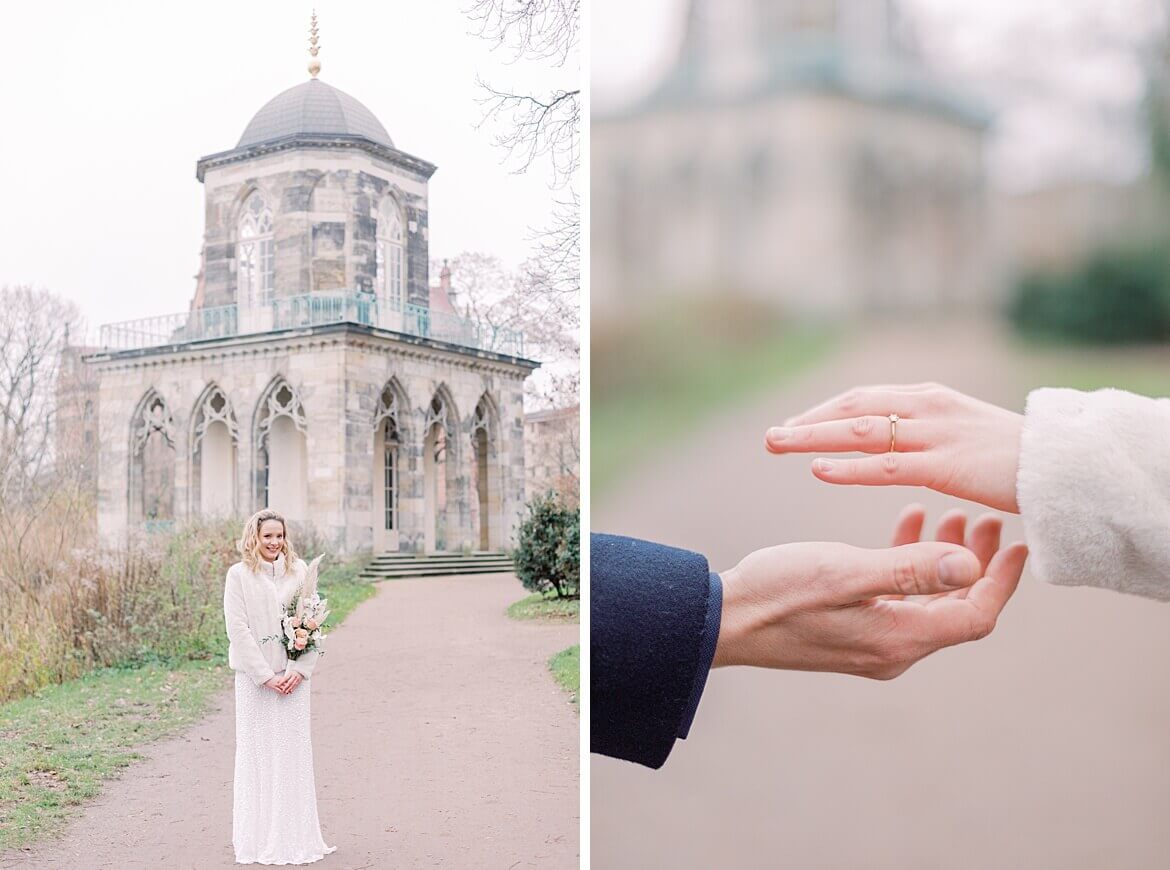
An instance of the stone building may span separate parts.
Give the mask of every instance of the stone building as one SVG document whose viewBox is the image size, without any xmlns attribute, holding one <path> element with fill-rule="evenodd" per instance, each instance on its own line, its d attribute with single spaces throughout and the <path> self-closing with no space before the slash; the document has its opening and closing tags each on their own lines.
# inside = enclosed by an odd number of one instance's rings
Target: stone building
<svg viewBox="0 0 1170 870">
<path fill-rule="evenodd" d="M 643 100 L 594 119 L 591 127 L 592 303 L 595 318 L 626 317 L 631 306 L 654 307 L 679 294 L 745 292 L 771 300 L 790 311 L 836 316 L 862 312 L 926 310 L 989 304 L 999 287 L 991 261 L 983 147 L 989 114 L 965 94 L 940 82 L 920 60 L 910 23 L 893 0 L 689 0 L 682 47 L 674 67 Z"/>
<path fill-rule="evenodd" d="M 205 190 L 205 225 L 200 272 L 189 312 L 102 327 L 101 349 L 84 357 L 99 377 L 98 519 L 101 538 L 115 545 L 143 527 L 207 515 L 245 516 L 267 504 L 323 533 L 340 552 L 498 550 L 511 544 L 524 502 L 523 381 L 538 364 L 525 358 L 521 334 L 483 331 L 434 301 L 428 277 L 428 180 L 437 167 L 397 148 L 380 121 L 357 100 L 317 79 L 314 61 L 311 79 L 276 96 L 257 111 L 234 148 L 199 159 L 195 173 Z"/>
<path fill-rule="evenodd" d="M 550 491 L 558 492 L 569 504 L 579 504 L 580 484 L 580 408 L 576 405 L 570 407 L 546 409 L 528 413 L 524 416 L 527 489 L 530 496 Z"/>
<path fill-rule="evenodd" d="M 98 421 L 98 384 L 93 367 L 84 363 L 84 356 L 98 349 L 70 344 L 67 330 L 55 384 L 53 432 L 54 436 L 54 452 L 59 460 L 75 468 L 81 481 L 89 488 L 96 486 L 99 442 Z"/>
</svg>

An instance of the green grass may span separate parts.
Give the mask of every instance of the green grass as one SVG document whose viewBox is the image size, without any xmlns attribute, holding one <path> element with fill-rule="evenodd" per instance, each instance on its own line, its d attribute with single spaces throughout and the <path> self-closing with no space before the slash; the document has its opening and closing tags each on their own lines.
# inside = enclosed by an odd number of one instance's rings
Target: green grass
<svg viewBox="0 0 1170 870">
<path fill-rule="evenodd" d="M 580 598 L 565 598 L 547 597 L 540 593 L 535 593 L 510 605 L 507 610 L 507 615 L 513 619 L 524 620 L 538 620 L 556 622 L 579 623 Z"/>
<path fill-rule="evenodd" d="M 553 655 L 549 660 L 548 665 L 555 679 L 564 689 L 570 693 L 572 704 L 579 711 L 580 667 L 580 645 L 574 645 Z"/>
<path fill-rule="evenodd" d="M 77 806 L 100 793 L 102 782 L 142 757 L 136 748 L 175 733 L 197 721 L 206 710 L 211 696 L 231 684 L 232 671 L 226 666 L 226 633 L 222 652 L 208 660 L 153 663 L 134 668 L 107 668 L 95 670 L 77 679 L 43 688 L 35 694 L 0 706 L 0 849 L 18 848 L 59 831 Z M 330 623 L 335 629 L 356 606 L 377 592 L 373 584 L 352 579 L 356 571 L 345 565 L 323 572 L 319 587 L 321 595 L 329 598 Z"/>
<path fill-rule="evenodd" d="M 829 326 L 798 326 L 785 322 L 773 311 L 752 303 L 723 301 L 718 307 L 703 302 L 608 328 L 595 326 L 591 341 L 593 389 L 591 403 L 590 452 L 592 493 L 602 495 L 626 472 L 664 443 L 675 440 L 695 425 L 764 389 L 777 386 L 823 359 L 835 346 L 839 331 Z"/>
</svg>

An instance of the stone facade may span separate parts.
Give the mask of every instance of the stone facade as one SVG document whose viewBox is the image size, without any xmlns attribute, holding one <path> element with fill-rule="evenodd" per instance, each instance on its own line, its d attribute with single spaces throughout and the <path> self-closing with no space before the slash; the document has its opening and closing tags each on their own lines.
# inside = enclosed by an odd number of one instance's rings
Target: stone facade
<svg viewBox="0 0 1170 870">
<path fill-rule="evenodd" d="M 490 354 L 444 349 L 423 341 L 411 343 L 356 324 L 318 326 L 294 337 L 251 336 L 226 339 L 194 347 L 98 353 L 88 359 L 100 374 L 100 429 L 103 434 L 98 489 L 100 530 L 107 543 L 117 543 L 149 517 L 132 514 L 142 497 L 127 490 L 130 485 L 153 486 L 136 469 L 143 461 L 143 450 L 135 448 L 141 407 L 156 395 L 166 404 L 161 420 L 173 467 L 173 518 L 180 521 L 201 515 L 193 471 L 197 466 L 196 430 L 201 399 L 210 385 L 222 389 L 237 427 L 232 439 L 232 513 L 244 516 L 264 506 L 264 454 L 259 444 L 266 399 L 280 383 L 288 383 L 303 410 L 307 470 L 305 514 L 289 519 L 311 523 L 343 552 L 371 551 L 384 495 L 380 480 L 375 479 L 375 429 L 379 398 L 389 384 L 401 400 L 397 412 L 401 462 L 398 484 L 398 550 L 424 552 L 436 522 L 446 528 L 445 550 L 500 549 L 512 544 L 525 499 L 522 392 L 531 365 Z M 428 410 L 437 393 L 446 397 L 450 411 L 447 461 L 452 464 L 445 516 L 426 516 L 423 448 Z M 479 498 L 479 469 L 473 447 L 476 407 L 486 405 L 487 454 L 484 468 L 493 498 Z M 479 538 L 481 504 L 489 511 L 487 548 Z"/>
<path fill-rule="evenodd" d="M 553 490 L 572 505 L 578 504 L 580 495 L 580 408 L 575 405 L 570 407 L 549 409 L 528 413 L 524 417 L 527 490 L 531 496 Z"/>
<path fill-rule="evenodd" d="M 290 151 L 262 152 L 250 159 L 202 168 L 205 191 L 205 222 L 202 307 L 228 306 L 237 303 L 237 219 L 244 200 L 254 191 L 260 191 L 273 208 L 275 252 L 275 297 L 282 297 L 350 287 L 374 293 L 375 260 L 374 249 L 376 211 L 385 196 L 393 197 L 404 213 L 406 228 L 406 302 L 419 305 L 429 304 L 427 179 L 435 167 L 416 161 L 402 164 L 383 154 L 386 149 L 356 150 L 322 142 Z"/>
</svg>

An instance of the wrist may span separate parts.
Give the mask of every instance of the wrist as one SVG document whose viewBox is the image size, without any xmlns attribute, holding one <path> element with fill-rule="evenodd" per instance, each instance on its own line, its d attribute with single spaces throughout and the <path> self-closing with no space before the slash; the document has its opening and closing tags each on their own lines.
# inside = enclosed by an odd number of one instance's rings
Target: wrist
<svg viewBox="0 0 1170 870">
<path fill-rule="evenodd" d="M 722 598 L 720 627 L 714 656 L 711 668 L 747 663 L 743 657 L 744 639 L 747 633 L 746 622 L 744 618 L 744 605 L 742 584 L 738 565 L 719 574 L 722 585 Z"/>
</svg>

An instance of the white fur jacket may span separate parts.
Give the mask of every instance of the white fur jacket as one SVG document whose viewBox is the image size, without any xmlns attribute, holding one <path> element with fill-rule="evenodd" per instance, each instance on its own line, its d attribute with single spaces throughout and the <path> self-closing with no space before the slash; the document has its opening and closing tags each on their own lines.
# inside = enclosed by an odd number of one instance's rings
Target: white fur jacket
<svg viewBox="0 0 1170 870">
<path fill-rule="evenodd" d="M 1088 393 L 1069 389 L 1045 388 L 1030 392 L 1026 405 L 1017 482 L 1017 495 L 1034 573 L 1046 581 L 1064 585 L 1090 585 L 1170 601 L 1170 399 L 1154 399 L 1111 388 Z"/>
<path fill-rule="evenodd" d="M 305 579 L 307 566 L 303 560 L 297 559 L 292 571 L 286 571 L 285 558 L 281 553 L 274 563 L 261 562 L 261 572 L 252 572 L 242 561 L 232 565 L 227 572 L 224 594 L 224 614 L 229 643 L 228 660 L 230 667 L 246 674 L 258 685 L 263 685 L 278 672 L 297 671 L 306 679 L 310 678 L 320 653 L 314 650 L 305 653 L 295 660 L 288 659 L 284 646 L 278 639 L 260 643 L 263 637 L 283 634 L 281 622 L 285 609 Z"/>
</svg>

